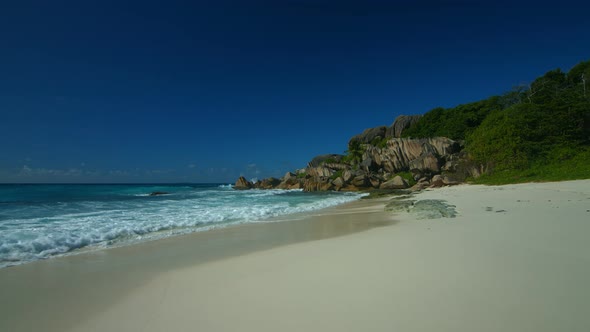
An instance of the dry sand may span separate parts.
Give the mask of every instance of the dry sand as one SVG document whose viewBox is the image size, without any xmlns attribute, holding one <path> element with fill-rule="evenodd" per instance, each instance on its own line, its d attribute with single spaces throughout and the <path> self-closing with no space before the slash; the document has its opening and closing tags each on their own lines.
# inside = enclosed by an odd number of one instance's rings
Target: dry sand
<svg viewBox="0 0 590 332">
<path fill-rule="evenodd" d="M 493 187 L 463 185 L 422 192 L 413 199 L 444 199 L 457 207 L 458 217 L 417 221 L 411 213 L 395 214 L 396 224 L 374 228 L 362 226 L 367 219 L 374 225 L 390 224 L 392 213 L 381 213 L 385 200 L 361 202 L 332 210 L 309 220 L 310 230 L 327 227 L 322 236 L 303 237 L 270 245 L 259 245 L 243 251 L 209 259 L 174 258 L 191 256 L 188 243 L 195 243 L 195 237 L 176 238 L 152 244 L 56 259 L 0 271 L 0 331 L 47 330 L 96 331 L 541 331 L 590 331 L 590 180 L 554 183 L 528 184 Z M 57 292 L 33 286 L 44 280 L 60 280 L 69 277 L 71 287 L 54 282 L 46 287 L 68 290 L 61 301 Z M 328 231 L 339 221 L 346 223 L 347 232 Z M 101 279 L 98 293 L 86 290 Z M 31 303 L 32 313 L 23 313 L 23 304 Z M 36 301 L 47 304 L 42 315 Z M 278 224 L 256 225 L 266 230 Z M 159 263 L 167 259 L 176 263 L 168 265 Z M 20 303 L 16 310 L 10 303 Z M 282 235 L 288 229 L 278 229 Z"/>
</svg>

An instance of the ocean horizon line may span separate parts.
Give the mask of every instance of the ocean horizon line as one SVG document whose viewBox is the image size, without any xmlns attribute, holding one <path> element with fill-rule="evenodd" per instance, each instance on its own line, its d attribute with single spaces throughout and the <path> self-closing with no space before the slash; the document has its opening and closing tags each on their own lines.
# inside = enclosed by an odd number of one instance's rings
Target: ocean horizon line
<svg viewBox="0 0 590 332">
<path fill-rule="evenodd" d="M 207 185 L 211 185 L 232 184 L 231 180 L 226 182 L 0 182 L 0 185 L 188 185 L 200 185 L 204 184 Z"/>
</svg>

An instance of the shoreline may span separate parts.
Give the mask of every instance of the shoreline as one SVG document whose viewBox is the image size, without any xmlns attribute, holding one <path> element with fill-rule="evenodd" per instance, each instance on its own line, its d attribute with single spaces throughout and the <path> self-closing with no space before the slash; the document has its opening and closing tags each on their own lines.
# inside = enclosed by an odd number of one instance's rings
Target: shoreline
<svg viewBox="0 0 590 332">
<path fill-rule="evenodd" d="M 0 272 L 4 269 L 57 258 L 73 256 L 106 250 L 131 246 L 140 245 L 148 242 L 165 240 L 168 238 L 180 237 L 198 233 L 216 231 L 227 228 L 239 227 L 244 225 L 268 223 L 280 221 L 287 221 L 305 218 L 317 214 L 326 209 L 352 202 L 360 200 L 362 196 L 358 195 L 355 199 L 337 203 L 334 205 L 312 209 L 305 211 L 292 212 L 275 216 L 262 216 L 257 220 L 235 220 L 204 223 L 197 226 L 189 226 L 181 228 L 164 229 L 157 231 L 150 231 L 140 236 L 126 238 L 122 237 L 117 237 L 111 240 L 104 240 L 101 242 L 94 242 L 68 251 L 30 259 L 16 260 L 0 260 Z M 253 190 L 263 192 L 262 188 Z M 149 196 L 149 194 L 142 194 L 142 196 Z M 103 184 L 90 184 L 94 186 Z M 144 184 L 136 184 L 139 186 L 144 186 Z M 103 185 L 111 186 L 108 183 Z M 294 190 L 284 190 L 285 192 Z"/>
<path fill-rule="evenodd" d="M 586 240 L 590 230 L 590 180 L 551 183 L 534 183 L 498 186 L 464 185 L 427 190 L 414 195 L 415 199 L 442 199 L 457 207 L 458 217 L 419 220 L 411 213 L 382 212 L 387 199 L 360 200 L 324 210 L 306 223 L 301 221 L 254 224 L 222 229 L 220 238 L 249 242 L 254 250 L 234 247 L 227 255 L 197 263 L 196 236 L 210 232 L 166 239 L 133 246 L 39 262 L 52 262 L 8 274 L 3 272 L 37 264 L 27 264 L 0 271 L 0 330 L 88 331 L 109 330 L 144 331 L 183 330 L 222 331 L 240 330 L 251 331 L 356 331 L 360 330 L 385 331 L 586 331 L 590 322 L 585 310 L 590 293 L 587 283 L 590 278 L 590 251 Z M 207 237 L 213 249 L 233 247 Z M 267 239 L 282 241 L 279 245 L 247 235 L 248 230 Z M 368 222 L 382 227 L 365 227 Z"/>
<path fill-rule="evenodd" d="M 23 331 L 42 329 L 46 331 L 62 331 L 76 325 L 84 319 L 104 310 L 158 275 L 168 271 L 249 254 L 295 243 L 313 241 L 365 231 L 374 227 L 381 227 L 396 222 L 383 212 L 383 200 L 358 200 L 319 210 L 270 218 L 260 222 L 240 224 L 120 246 L 82 251 L 76 254 L 64 255 L 7 267 L 0 269 L 0 294 L 4 294 L 0 302 L 0 330 Z M 61 300 L 59 310 L 50 310 L 56 298 Z M 354 216 L 359 213 L 371 218 L 359 222 Z M 85 297 L 93 300 L 80 305 Z M 37 317 L 34 322 L 28 317 Z"/>
</svg>

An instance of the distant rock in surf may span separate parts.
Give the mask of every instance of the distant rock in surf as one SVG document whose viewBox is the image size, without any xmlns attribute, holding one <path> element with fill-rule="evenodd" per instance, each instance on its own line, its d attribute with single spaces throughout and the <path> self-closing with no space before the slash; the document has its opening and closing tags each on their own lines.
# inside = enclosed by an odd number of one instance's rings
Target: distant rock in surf
<svg viewBox="0 0 590 332">
<path fill-rule="evenodd" d="M 156 196 L 163 195 L 167 195 L 170 193 L 161 191 L 156 191 L 151 193 L 150 192 L 149 196 Z"/>
<path fill-rule="evenodd" d="M 241 190 L 250 189 L 253 187 L 253 183 L 247 180 L 242 176 L 240 176 L 236 182 L 233 188 L 237 190 Z"/>
</svg>

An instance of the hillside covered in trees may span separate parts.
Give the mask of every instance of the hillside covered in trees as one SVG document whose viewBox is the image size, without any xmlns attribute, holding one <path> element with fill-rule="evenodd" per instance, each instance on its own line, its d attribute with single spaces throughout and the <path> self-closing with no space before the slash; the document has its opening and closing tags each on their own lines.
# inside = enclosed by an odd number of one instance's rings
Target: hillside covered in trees
<svg viewBox="0 0 590 332">
<path fill-rule="evenodd" d="M 516 87 L 503 95 L 451 108 L 436 108 L 426 113 L 415 123 L 402 133 L 402 137 L 423 138 L 444 136 L 452 139 L 465 141 L 465 148 L 471 160 L 483 166 L 487 171 L 478 181 L 485 183 L 501 183 L 543 180 L 560 180 L 590 177 L 590 60 L 578 64 L 568 72 L 563 72 L 559 69 L 550 71 L 527 86 Z"/>
</svg>

